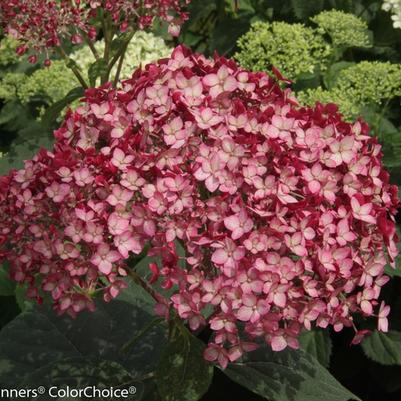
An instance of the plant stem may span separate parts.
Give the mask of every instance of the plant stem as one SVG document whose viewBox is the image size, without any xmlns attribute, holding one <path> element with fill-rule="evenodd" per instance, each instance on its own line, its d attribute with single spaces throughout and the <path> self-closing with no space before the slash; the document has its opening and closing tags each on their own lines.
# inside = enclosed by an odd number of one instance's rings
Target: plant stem
<svg viewBox="0 0 401 401">
<path fill-rule="evenodd" d="M 125 52 L 127 47 L 129 43 L 133 37 L 136 31 L 132 30 L 127 39 L 114 56 L 111 60 L 108 66 L 107 73 L 107 77 L 109 76 L 111 71 L 115 64 Z"/>
<path fill-rule="evenodd" d="M 383 138 L 382 133 L 380 129 L 380 126 L 384 116 L 387 110 L 391 99 L 389 99 L 391 98 L 387 99 L 381 111 L 376 120 L 376 127 L 374 127 L 376 132 L 375 133 L 379 140 L 382 140 Z"/>
<path fill-rule="evenodd" d="M 120 57 L 117 68 L 116 74 L 115 74 L 113 86 L 116 87 L 118 83 L 120 76 L 124 60 L 124 59 L 129 42 L 125 42 L 123 46 L 123 51 Z"/>
<path fill-rule="evenodd" d="M 99 60 L 100 58 L 100 57 L 93 43 L 86 33 L 84 32 L 81 33 L 85 40 L 85 41 L 89 47 L 96 60 Z"/>
<path fill-rule="evenodd" d="M 70 59 L 61 46 L 57 47 L 59 53 L 65 61 L 68 68 L 70 68 L 83 88 L 86 89 L 88 88 L 88 85 L 76 65 L 72 64 Z"/>
<path fill-rule="evenodd" d="M 163 300 L 163 297 L 159 294 L 144 280 L 134 271 L 130 269 L 127 269 L 127 271 L 128 275 L 132 278 L 135 283 L 139 285 L 147 292 L 151 295 L 156 302 L 159 302 Z"/>
<path fill-rule="evenodd" d="M 103 14 L 102 18 L 103 32 L 105 45 L 104 49 L 104 53 L 103 57 L 107 65 L 109 64 L 111 45 L 112 40 L 114 35 L 114 30 L 113 25 L 111 22 L 110 16 L 107 12 L 107 15 Z M 107 70 L 103 76 L 101 78 L 101 84 L 105 84 L 109 80 L 110 70 L 112 69 L 107 68 Z"/>
</svg>

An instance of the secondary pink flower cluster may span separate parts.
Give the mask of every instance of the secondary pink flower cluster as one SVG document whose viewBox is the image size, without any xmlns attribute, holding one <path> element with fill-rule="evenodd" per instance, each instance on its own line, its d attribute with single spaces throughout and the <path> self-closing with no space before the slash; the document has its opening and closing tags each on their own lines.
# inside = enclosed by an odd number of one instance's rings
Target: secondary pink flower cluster
<svg viewBox="0 0 401 401">
<path fill-rule="evenodd" d="M 126 286 L 124 279 L 131 255 L 140 254 L 146 244 L 161 261 L 150 265 L 150 284 L 158 282 L 162 288 L 175 290 L 170 300 L 160 299 L 157 309 L 162 314 L 170 304 L 194 331 L 208 324 L 214 333 L 205 354 L 207 360 L 216 360 L 223 366 L 256 346 L 254 340 L 261 337 L 276 351 L 298 346 L 297 338 L 301 330 L 332 325 L 336 331 L 353 324 L 353 315 L 378 316 L 378 329 L 386 331 L 389 306 L 377 304 L 381 289 L 388 279 L 384 274 L 386 259 L 393 260 L 397 253 L 394 215 L 399 204 L 396 186 L 389 185 L 389 175 L 382 167 L 380 146 L 362 122 L 345 124 L 334 105 L 300 108 L 289 89 L 282 90 L 276 80 L 265 74 L 245 71 L 229 60 L 216 56 L 213 61 L 179 46 L 169 58 L 138 71 L 117 90 L 107 87 L 87 90 L 83 106 L 68 115 L 64 124 L 55 134 L 57 141 L 53 152 L 42 151 L 22 169 L 0 179 L 0 231 L 3 255 L 9 259 L 13 279 L 30 284 L 30 296 L 39 297 L 42 290 L 51 293 L 57 311 L 74 314 L 85 308 L 93 309 L 92 294 L 102 292 L 107 302 Z M 180 257 L 177 252 L 179 242 L 187 254 Z"/>
<path fill-rule="evenodd" d="M 83 39 L 82 34 L 85 33 L 92 40 L 96 38 L 95 18 L 100 15 L 106 16 L 110 15 L 113 22 L 124 32 L 131 23 L 142 29 L 150 26 L 156 17 L 169 23 L 169 33 L 175 36 L 179 35 L 180 25 L 189 17 L 183 10 L 183 6 L 189 4 L 190 0 L 62 0 L 58 1 L 52 0 L 5 0 L 0 2 L 0 24 L 11 35 L 21 40 L 22 44 L 17 51 L 22 55 L 30 49 L 36 52 L 44 52 L 48 53 L 51 48 L 59 46 L 65 39 L 75 44 L 81 43 Z M 36 62 L 36 55 L 32 54 L 30 58 L 30 62 Z"/>
</svg>

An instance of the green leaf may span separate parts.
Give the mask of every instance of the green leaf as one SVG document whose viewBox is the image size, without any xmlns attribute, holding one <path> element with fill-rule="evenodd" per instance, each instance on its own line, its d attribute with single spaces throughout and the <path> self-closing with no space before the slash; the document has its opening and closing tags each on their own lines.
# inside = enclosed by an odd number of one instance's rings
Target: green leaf
<svg viewBox="0 0 401 401">
<path fill-rule="evenodd" d="M 15 288 L 16 284 L 15 283 L 9 276 L 8 267 L 6 263 L 0 267 L 0 296 L 10 296 L 14 295 Z"/>
<path fill-rule="evenodd" d="M 329 332 L 326 330 L 321 330 L 315 329 L 310 331 L 306 331 L 302 333 L 299 339 L 300 343 L 302 349 L 311 355 L 318 360 L 321 365 L 327 368 L 330 363 L 330 359 L 332 348 L 332 344 Z"/>
<path fill-rule="evenodd" d="M 210 38 L 209 45 L 209 52 L 212 53 L 215 51 L 222 55 L 226 55 L 231 54 L 235 47 L 237 39 L 248 31 L 250 27 L 249 14 L 243 13 L 246 14 L 238 18 L 229 15 L 225 18 L 219 21 L 219 22 L 213 31 Z"/>
<path fill-rule="evenodd" d="M 297 19 L 303 20 L 307 19 L 323 10 L 324 4 L 324 0 L 304 1 L 306 0 L 291 0 L 291 4 L 295 15 Z"/>
<path fill-rule="evenodd" d="M 18 102 L 14 101 L 10 101 L 5 104 L 0 110 L 0 125 L 5 124 L 18 117 L 23 112 L 22 107 Z"/>
<path fill-rule="evenodd" d="M 117 363 L 112 361 L 78 357 L 64 359 L 40 368 L 27 377 L 21 384 L 21 388 L 36 388 L 42 385 L 46 390 L 45 394 L 37 397 L 28 397 L 27 400 L 38 401 L 65 400 L 65 398 L 57 396 L 57 391 L 52 389 L 49 395 L 49 389 L 55 387 L 59 389 L 69 387 L 73 389 L 84 389 L 88 387 L 94 386 L 99 389 L 121 388 L 134 393 L 129 399 L 134 400 L 141 400 L 141 392 L 143 385 L 134 378 L 124 367 Z M 87 400 L 85 396 L 80 397 L 73 397 L 74 401 Z M 110 398 L 96 397 L 97 400 L 102 401 L 108 400 Z"/>
<path fill-rule="evenodd" d="M 61 112 L 70 104 L 75 100 L 83 96 L 84 94 L 84 89 L 81 87 L 76 87 L 69 92 L 64 98 L 51 105 L 46 111 L 42 118 L 42 122 L 44 126 L 50 126 L 54 123 Z"/>
<path fill-rule="evenodd" d="M 100 59 L 96 61 L 89 67 L 88 74 L 89 80 L 92 87 L 96 86 L 96 79 L 102 76 L 107 72 L 108 66 L 106 60 L 102 58 L 100 58 Z"/>
<path fill-rule="evenodd" d="M 21 311 L 23 312 L 34 309 L 36 304 L 35 301 L 32 300 L 26 297 L 26 289 L 27 291 L 26 285 L 22 285 L 20 284 L 15 287 L 15 295 L 16 301 Z"/>
<path fill-rule="evenodd" d="M 391 277 L 401 277 L 401 255 L 398 255 L 395 260 L 396 260 L 396 267 L 395 269 L 390 266 L 391 265 L 386 265 L 385 270 L 385 274 Z"/>
<path fill-rule="evenodd" d="M 49 137 L 45 131 L 42 136 L 37 137 L 33 137 L 29 140 L 27 139 L 20 143 L 16 139 L 11 146 L 7 154 L 0 158 L 0 175 L 7 174 L 10 170 L 15 168 L 17 169 L 23 167 L 23 161 L 30 159 L 38 152 L 40 148 L 50 149 L 52 145 L 53 141 Z"/>
<path fill-rule="evenodd" d="M 325 74 L 323 80 L 325 85 L 327 89 L 333 89 L 336 85 L 337 80 L 340 72 L 343 70 L 348 68 L 355 64 L 357 64 L 353 62 L 341 61 L 331 65 Z"/>
<path fill-rule="evenodd" d="M 197 401 L 205 394 L 209 387 L 213 376 L 213 367 L 205 361 L 203 357 L 204 343 L 192 335 L 188 331 L 184 334 L 180 331 L 172 340 L 164 350 L 156 372 L 156 381 L 160 395 L 164 401 Z"/>
<path fill-rule="evenodd" d="M 17 316 L 19 315 L 20 311 L 17 304 L 14 296 L 0 296 L 0 326 L 1 328 L 8 324 L 11 321 Z M 1 362 L 0 360 L 0 364 L 1 366 Z"/>
<path fill-rule="evenodd" d="M 81 312 L 75 320 L 67 316 L 57 317 L 54 312 L 44 307 L 22 313 L 0 331 L 0 387 L 9 387 L 16 384 L 16 377 L 22 382 L 46 365 L 53 364 L 69 358 L 90 358 L 108 360 L 120 364 L 135 378 L 140 378 L 154 371 L 166 340 L 166 329 L 160 325 L 151 329 L 125 352 L 120 352 L 121 348 L 147 324 L 154 317 L 148 313 L 153 309 L 153 303 L 143 292 L 140 287 L 134 284 L 120 295 L 122 300 L 115 300 L 109 303 L 99 302 L 95 312 Z"/>
<path fill-rule="evenodd" d="M 383 333 L 378 331 L 374 331 L 373 333 L 362 342 L 362 347 L 366 355 L 374 361 L 384 365 L 401 365 L 401 332 L 395 331 L 390 331 L 387 333 Z"/>
<path fill-rule="evenodd" d="M 390 132 L 388 131 L 378 131 L 379 139 L 381 136 L 381 141 L 380 141 L 383 145 L 383 151 L 384 155 L 383 160 L 384 163 L 387 168 L 395 168 L 401 166 L 401 132 L 397 131 Z"/>
<path fill-rule="evenodd" d="M 228 375 L 231 379 L 266 399 L 273 401 L 347 401 L 351 399 L 360 400 L 340 384 L 314 357 L 302 350 L 296 350 L 286 349 L 280 352 L 275 352 L 265 346 L 264 347 L 247 355 L 243 362 L 229 365 L 223 372 Z"/>
</svg>

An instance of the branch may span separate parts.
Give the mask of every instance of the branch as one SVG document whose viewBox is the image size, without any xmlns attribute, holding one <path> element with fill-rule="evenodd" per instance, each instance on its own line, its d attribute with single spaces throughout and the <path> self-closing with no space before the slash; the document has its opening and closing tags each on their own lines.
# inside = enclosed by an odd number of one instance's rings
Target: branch
<svg viewBox="0 0 401 401">
<path fill-rule="evenodd" d="M 81 33 L 93 54 L 96 60 L 99 60 L 100 58 L 100 57 L 97 50 L 92 41 L 84 31 L 81 31 Z"/>
<path fill-rule="evenodd" d="M 108 66 L 107 76 L 109 76 L 111 71 L 115 64 L 125 52 L 127 47 L 129 43 L 132 39 L 136 31 L 132 30 L 127 39 L 124 43 L 111 60 Z"/>
<path fill-rule="evenodd" d="M 127 269 L 127 271 L 128 275 L 132 278 L 135 283 L 139 285 L 147 292 L 152 296 L 155 301 L 159 303 L 160 302 L 164 300 L 163 296 L 158 293 L 144 280 L 134 271 L 130 269 Z"/>
<path fill-rule="evenodd" d="M 113 86 L 116 87 L 118 83 L 120 76 L 123 64 L 129 41 L 123 45 L 123 51 L 118 63 L 117 70 L 114 78 L 114 82 Z"/>
<path fill-rule="evenodd" d="M 73 64 L 72 65 L 71 60 L 65 52 L 61 46 L 57 47 L 59 53 L 65 61 L 68 68 L 70 68 L 83 88 L 86 89 L 89 87 L 84 78 L 77 67 Z"/>
</svg>

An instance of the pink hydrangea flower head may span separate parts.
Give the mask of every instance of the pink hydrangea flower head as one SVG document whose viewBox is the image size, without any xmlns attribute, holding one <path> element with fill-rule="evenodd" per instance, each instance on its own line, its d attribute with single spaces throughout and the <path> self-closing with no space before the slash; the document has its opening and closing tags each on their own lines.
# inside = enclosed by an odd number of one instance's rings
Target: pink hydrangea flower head
<svg viewBox="0 0 401 401">
<path fill-rule="evenodd" d="M 300 331 L 331 326 L 337 331 L 354 326 L 354 315 L 378 317 L 378 328 L 386 332 L 389 307 L 379 301 L 381 289 L 388 280 L 383 268 L 398 255 L 394 216 L 399 206 L 397 188 L 389 184 L 389 174 L 383 169 L 381 148 L 364 122 L 345 123 L 333 105 L 301 108 L 289 90 L 283 90 L 275 79 L 263 73 L 244 71 L 232 61 L 217 56 L 212 60 L 178 46 L 169 58 L 139 69 L 116 89 L 103 87 L 87 90 L 84 102 L 75 112 L 69 112 L 63 125 L 55 132 L 56 144 L 53 151 L 41 151 L 20 170 L 0 178 L 0 254 L 9 260 L 11 276 L 18 281 L 27 283 L 36 298 L 50 294 L 57 312 L 74 315 L 84 308 L 92 310 L 94 289 L 109 301 L 125 288 L 129 259 L 146 249 L 158 260 L 149 266 L 148 285 L 156 283 L 173 292 L 171 299 L 158 295 L 157 312 L 165 317 L 173 307 L 194 331 L 207 324 L 213 333 L 204 355 L 206 359 L 225 366 L 256 346 L 255 338 L 264 339 L 276 352 L 288 347 L 297 348 Z M 110 110 L 126 117 L 126 128 L 116 134 L 116 120 L 110 117 Z M 178 252 L 177 243 L 184 245 L 185 256 Z M 208 320 L 202 313 L 208 308 L 213 310 Z M 357 339 L 365 331 L 357 329 Z"/>
</svg>

